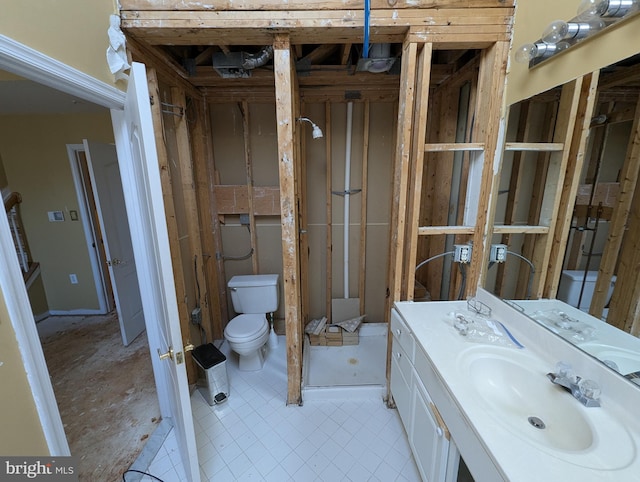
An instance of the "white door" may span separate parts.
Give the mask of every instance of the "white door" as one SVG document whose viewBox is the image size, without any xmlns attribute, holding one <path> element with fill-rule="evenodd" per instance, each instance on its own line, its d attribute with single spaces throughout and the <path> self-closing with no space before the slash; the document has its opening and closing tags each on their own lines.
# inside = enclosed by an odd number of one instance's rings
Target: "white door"
<svg viewBox="0 0 640 482">
<path fill-rule="evenodd" d="M 139 289 L 135 262 L 129 228 L 116 150 L 114 145 L 91 142 L 84 139 L 84 146 L 106 254 L 108 266 L 123 343 L 127 347 L 145 328 L 145 323 Z"/>
<path fill-rule="evenodd" d="M 131 70 L 124 111 L 112 110 L 112 118 L 125 200 L 143 304 L 146 326 L 162 417 L 172 419 L 186 474 L 189 481 L 200 482 L 200 476 L 190 399 L 172 267 L 168 234 L 164 207 L 145 66 L 139 63 L 134 63 Z M 160 360 L 159 354 L 171 354 Z"/>
</svg>

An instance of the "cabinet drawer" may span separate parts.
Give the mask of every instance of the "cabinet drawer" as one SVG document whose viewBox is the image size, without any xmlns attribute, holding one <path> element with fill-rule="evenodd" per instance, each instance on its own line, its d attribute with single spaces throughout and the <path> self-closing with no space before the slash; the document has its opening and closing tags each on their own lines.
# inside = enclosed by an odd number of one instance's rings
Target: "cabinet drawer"
<svg viewBox="0 0 640 482">
<path fill-rule="evenodd" d="M 415 352 L 415 341 L 413 335 L 406 324 L 402 319 L 395 309 L 391 311 L 391 332 L 393 336 L 399 343 L 412 363 L 414 362 Z"/>
</svg>

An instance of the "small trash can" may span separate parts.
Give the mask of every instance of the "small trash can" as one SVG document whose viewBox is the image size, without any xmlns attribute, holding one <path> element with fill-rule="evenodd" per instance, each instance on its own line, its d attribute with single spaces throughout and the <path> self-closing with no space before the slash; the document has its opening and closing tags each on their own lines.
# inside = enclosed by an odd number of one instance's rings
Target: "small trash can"
<svg viewBox="0 0 640 482">
<path fill-rule="evenodd" d="M 224 402 L 228 399 L 229 393 L 229 387 L 226 366 L 226 357 L 222 352 L 211 343 L 197 346 L 192 352 L 192 355 L 199 368 L 198 388 L 210 406 L 216 405 Z"/>
</svg>

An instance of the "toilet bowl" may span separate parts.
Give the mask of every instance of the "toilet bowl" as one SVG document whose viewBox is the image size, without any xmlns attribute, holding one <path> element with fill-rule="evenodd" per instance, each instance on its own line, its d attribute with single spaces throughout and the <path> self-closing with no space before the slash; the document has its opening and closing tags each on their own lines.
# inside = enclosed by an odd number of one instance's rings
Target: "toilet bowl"
<svg viewBox="0 0 640 482">
<path fill-rule="evenodd" d="M 232 319 L 228 324 L 224 331 L 225 338 L 228 342 L 231 349 L 239 355 L 239 369 L 245 371 L 252 371 L 259 370 L 263 367 L 267 341 L 269 337 L 269 324 L 264 314 L 240 314 Z"/>
<path fill-rule="evenodd" d="M 225 338 L 229 343 L 230 348 L 239 356 L 239 369 L 247 371 L 260 370 L 263 366 L 266 354 L 266 345 L 269 339 L 270 327 L 266 315 L 275 312 L 278 306 L 278 274 L 267 274 L 265 275 L 243 275 L 235 276 L 229 280 L 228 285 L 234 310 L 238 314 L 227 325 L 224 331 Z"/>
</svg>

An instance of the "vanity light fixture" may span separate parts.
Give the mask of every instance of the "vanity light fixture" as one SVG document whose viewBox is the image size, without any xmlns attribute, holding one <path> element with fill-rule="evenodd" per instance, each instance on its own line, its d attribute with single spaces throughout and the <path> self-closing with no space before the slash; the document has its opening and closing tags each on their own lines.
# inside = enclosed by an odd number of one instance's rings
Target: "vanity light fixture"
<svg viewBox="0 0 640 482">
<path fill-rule="evenodd" d="M 313 129 L 312 134 L 313 139 L 323 138 L 323 133 L 321 129 L 312 121 L 309 119 L 305 117 L 300 117 L 296 119 L 298 120 L 296 121 L 304 121 L 308 122 L 312 125 Z"/>
<path fill-rule="evenodd" d="M 553 20 L 542 33 L 541 38 L 533 42 L 522 45 L 515 53 L 514 60 L 520 63 L 527 63 L 531 67 L 565 50 L 584 39 L 640 11 L 640 0 L 582 0 L 578 7 L 576 16 L 572 19 L 567 21 L 561 20 Z"/>
<path fill-rule="evenodd" d="M 605 25 L 604 21 L 597 19 L 586 22 L 576 22 L 572 21 L 568 22 L 561 20 L 556 20 L 547 26 L 542 35 L 541 40 L 546 43 L 551 44 L 557 44 L 563 40 L 572 41 L 577 41 L 583 39 L 596 32 L 603 29 Z"/>
<path fill-rule="evenodd" d="M 585 20 L 596 18 L 613 19 L 620 18 L 637 11 L 640 6 L 639 0 L 582 0 L 577 11 L 577 18 Z"/>
</svg>

